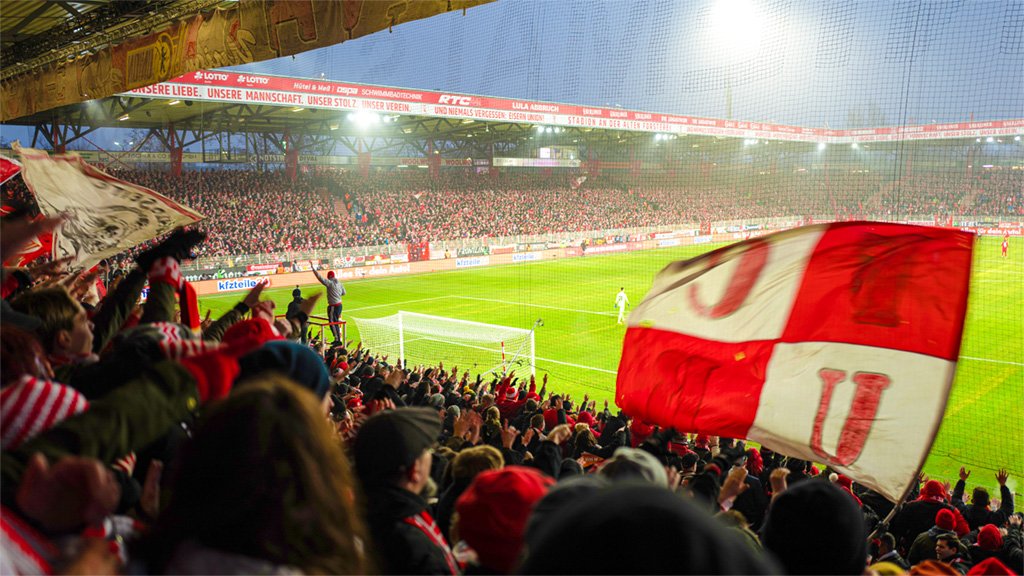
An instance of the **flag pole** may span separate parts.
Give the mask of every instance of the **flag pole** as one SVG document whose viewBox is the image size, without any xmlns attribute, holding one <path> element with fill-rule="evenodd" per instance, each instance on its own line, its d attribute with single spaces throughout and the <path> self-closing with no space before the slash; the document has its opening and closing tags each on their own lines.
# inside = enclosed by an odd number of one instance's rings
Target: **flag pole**
<svg viewBox="0 0 1024 576">
<path fill-rule="evenodd" d="M 885 518 L 878 523 L 873 531 L 868 535 L 867 540 L 869 544 L 874 539 L 884 532 L 888 532 L 889 523 L 902 508 L 905 503 L 907 498 L 910 494 L 920 478 L 920 474 L 923 463 L 917 470 L 914 475 L 915 481 L 909 484 L 900 498 L 899 498 Z"/>
</svg>

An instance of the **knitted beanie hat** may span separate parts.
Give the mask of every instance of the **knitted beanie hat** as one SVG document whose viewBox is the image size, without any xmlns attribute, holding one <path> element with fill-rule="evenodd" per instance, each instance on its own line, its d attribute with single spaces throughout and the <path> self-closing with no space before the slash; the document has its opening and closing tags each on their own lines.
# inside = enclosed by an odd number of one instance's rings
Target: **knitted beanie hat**
<svg viewBox="0 0 1024 576">
<path fill-rule="evenodd" d="M 25 375 L 15 384 L 7 387 L 0 391 L 0 409 L 3 413 L 0 417 L 0 445 L 4 451 L 14 449 L 30 438 L 54 426 L 69 417 L 87 410 L 88 403 L 85 397 L 71 387 L 52 381 Z"/>
</svg>

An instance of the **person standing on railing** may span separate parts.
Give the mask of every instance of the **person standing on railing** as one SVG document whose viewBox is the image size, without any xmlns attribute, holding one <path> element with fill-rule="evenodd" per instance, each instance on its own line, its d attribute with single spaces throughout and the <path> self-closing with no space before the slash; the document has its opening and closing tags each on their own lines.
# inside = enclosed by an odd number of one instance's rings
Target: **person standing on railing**
<svg viewBox="0 0 1024 576">
<path fill-rule="evenodd" d="M 317 280 L 327 288 L 328 308 L 328 316 L 330 324 L 330 328 L 334 338 L 333 343 L 341 342 L 340 328 L 337 323 L 341 321 L 342 303 L 342 297 L 346 294 L 346 290 L 338 279 L 336 279 L 333 269 L 328 271 L 326 279 L 320 275 L 319 271 L 314 268 L 313 272 Z"/>
</svg>

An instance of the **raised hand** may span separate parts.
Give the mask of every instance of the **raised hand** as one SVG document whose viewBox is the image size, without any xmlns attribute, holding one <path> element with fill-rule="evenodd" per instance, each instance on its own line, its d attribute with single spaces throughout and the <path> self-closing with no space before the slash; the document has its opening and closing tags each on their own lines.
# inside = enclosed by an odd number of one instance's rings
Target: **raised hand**
<svg viewBox="0 0 1024 576">
<path fill-rule="evenodd" d="M 321 292 L 317 292 L 306 298 L 305 298 L 299 307 L 301 312 L 309 316 L 314 309 L 316 304 L 322 296 L 324 294 Z"/>
<path fill-rule="evenodd" d="M 971 472 L 963 467 L 961 467 L 959 471 L 959 476 L 960 480 L 965 481 L 969 478 Z"/>
<path fill-rule="evenodd" d="M 780 467 L 773 470 L 769 476 L 769 480 L 773 494 L 773 498 L 784 491 L 785 491 L 788 485 L 787 478 L 790 473 L 789 469 L 784 467 Z"/>
<path fill-rule="evenodd" d="M 405 380 L 405 372 L 399 368 L 394 368 L 387 375 L 385 379 L 385 384 L 397 390 Z"/>
<path fill-rule="evenodd" d="M 719 497 L 719 502 L 723 502 L 729 499 L 737 496 L 746 490 L 749 486 L 745 481 L 747 474 L 746 468 L 741 466 L 733 466 L 730 470 L 722 486 Z"/>
<path fill-rule="evenodd" d="M 201 323 L 200 328 L 204 332 L 213 322 L 212 317 L 211 319 L 212 310 L 207 309 L 206 314 L 204 318 Z"/>
<path fill-rule="evenodd" d="M 567 424 L 561 424 L 552 429 L 548 435 L 547 439 L 558 445 L 562 444 L 570 438 L 572 434 L 571 430 Z"/>
<path fill-rule="evenodd" d="M 79 300 L 85 297 L 91 286 L 94 285 L 99 275 L 99 271 L 97 270 L 90 273 L 82 274 L 75 279 L 69 291 L 73 299 Z"/>
<path fill-rule="evenodd" d="M 1000 469 L 996 474 L 996 478 L 998 482 L 1001 487 L 1005 485 L 1009 477 L 1008 469 Z"/>
<path fill-rule="evenodd" d="M 529 427 L 522 435 L 522 441 L 523 445 L 528 446 L 533 439 L 536 434 L 536 429 Z"/>
<path fill-rule="evenodd" d="M 270 324 L 274 325 L 274 310 L 276 305 L 274 301 L 270 300 L 265 300 L 258 303 L 251 309 L 252 318 L 262 318 Z"/>
<path fill-rule="evenodd" d="M 365 413 L 369 416 L 385 410 L 393 410 L 397 408 L 391 399 L 376 399 L 369 402 L 366 407 Z"/>
<path fill-rule="evenodd" d="M 121 487 L 109 469 L 96 460 L 74 456 L 64 457 L 51 465 L 43 454 L 36 453 L 30 459 L 17 490 L 15 500 L 22 513 L 42 527 L 55 532 L 62 532 L 97 522 L 115 510 L 121 495 Z"/>
<path fill-rule="evenodd" d="M 5 262 L 20 251 L 24 246 L 41 234 L 55 229 L 71 218 L 66 213 L 54 217 L 32 220 L 21 218 L 11 222 L 5 221 L 0 234 L 0 262 Z"/>
<path fill-rule="evenodd" d="M 47 262 L 38 261 L 32 263 L 25 267 L 25 271 L 30 275 L 33 280 L 41 280 L 48 277 L 61 275 L 65 273 L 64 266 L 73 260 L 73 255 L 63 258 Z"/>
<path fill-rule="evenodd" d="M 520 434 L 516 428 L 509 425 L 507 418 L 503 424 L 501 432 L 502 443 L 505 448 L 511 449 L 515 440 Z"/>
</svg>

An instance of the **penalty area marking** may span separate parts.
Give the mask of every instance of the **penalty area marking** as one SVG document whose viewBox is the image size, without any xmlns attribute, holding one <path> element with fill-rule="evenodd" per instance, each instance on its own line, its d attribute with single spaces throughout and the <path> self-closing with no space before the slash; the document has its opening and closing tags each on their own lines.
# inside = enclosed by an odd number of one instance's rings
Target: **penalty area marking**
<svg viewBox="0 0 1024 576">
<path fill-rule="evenodd" d="M 587 366 L 544 358 L 538 357 L 536 359 L 538 362 L 542 361 L 562 365 L 588 370 L 612 374 L 617 374 L 617 370 L 610 370 Z"/>
<path fill-rule="evenodd" d="M 533 304 L 495 299 L 477 297 L 452 295 L 447 297 L 454 298 L 465 299 L 490 302 L 518 306 L 550 309 L 569 312 L 605 316 L 615 316 L 618 312 L 601 312 L 589 310 L 584 310 L 567 308 L 547 305 Z"/>
<path fill-rule="evenodd" d="M 1024 366 L 1024 363 L 1020 362 L 1007 361 L 976 357 L 960 356 L 959 359 L 965 360 L 969 360 L 985 362 L 1018 366 Z"/>
<path fill-rule="evenodd" d="M 406 304 L 417 303 L 437 300 L 441 299 L 450 298 L 450 296 L 440 296 L 436 297 L 387 303 L 383 304 L 365 306 L 344 310 L 345 313 L 349 312 L 365 310 L 393 306 L 400 306 Z"/>
</svg>

